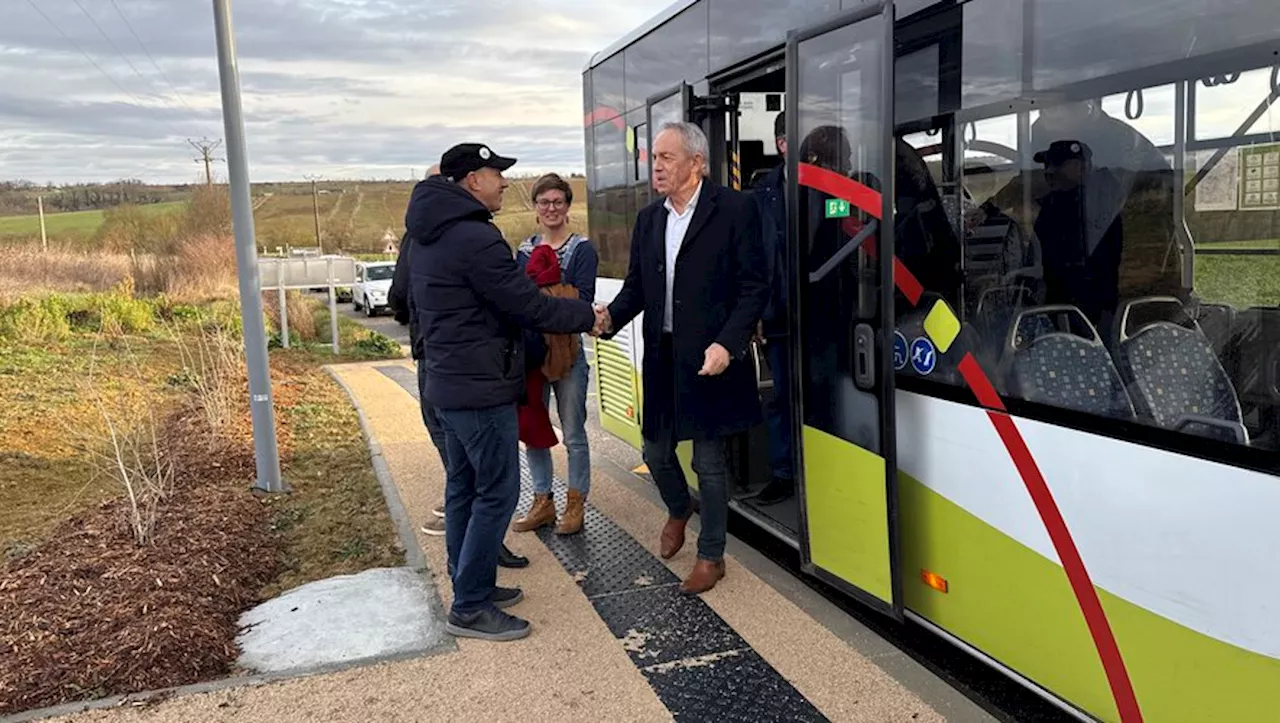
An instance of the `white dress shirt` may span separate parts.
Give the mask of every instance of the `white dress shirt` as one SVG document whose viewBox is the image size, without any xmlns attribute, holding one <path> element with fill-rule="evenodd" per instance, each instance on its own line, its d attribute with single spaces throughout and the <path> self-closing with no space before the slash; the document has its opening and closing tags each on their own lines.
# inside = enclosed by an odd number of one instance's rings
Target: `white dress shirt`
<svg viewBox="0 0 1280 723">
<path fill-rule="evenodd" d="M 676 261 L 688 230 L 703 186 L 701 180 L 694 193 L 686 205 L 683 213 L 677 214 L 669 197 L 664 205 L 668 212 L 665 237 L 665 268 L 666 284 L 663 328 L 664 332 L 671 333 L 673 328 L 673 291 Z"/>
</svg>

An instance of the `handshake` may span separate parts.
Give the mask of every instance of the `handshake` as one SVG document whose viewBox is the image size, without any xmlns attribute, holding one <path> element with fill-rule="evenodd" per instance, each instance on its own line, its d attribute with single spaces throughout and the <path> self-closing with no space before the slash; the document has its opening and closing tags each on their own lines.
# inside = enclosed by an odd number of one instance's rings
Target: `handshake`
<svg viewBox="0 0 1280 723">
<path fill-rule="evenodd" d="M 606 306 L 599 304 L 595 304 L 593 308 L 595 313 L 595 324 L 590 334 L 594 337 L 599 337 L 614 331 L 611 316 Z"/>
</svg>

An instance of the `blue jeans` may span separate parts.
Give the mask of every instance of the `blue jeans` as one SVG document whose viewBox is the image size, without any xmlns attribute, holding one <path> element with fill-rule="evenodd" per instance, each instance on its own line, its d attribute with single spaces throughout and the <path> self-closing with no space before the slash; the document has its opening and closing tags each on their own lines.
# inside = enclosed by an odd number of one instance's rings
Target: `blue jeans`
<svg viewBox="0 0 1280 723">
<path fill-rule="evenodd" d="M 718 561 L 723 558 L 726 542 L 728 510 L 728 492 L 730 472 L 728 438 L 718 438 L 709 440 L 695 439 L 693 443 L 693 456 L 692 465 L 699 482 L 701 531 L 697 542 L 697 555 L 702 560 Z M 672 518 L 686 519 L 691 512 L 692 501 L 688 485 L 676 453 L 676 443 L 668 430 L 662 430 L 657 440 L 644 439 L 643 457 Z"/>
<path fill-rule="evenodd" d="M 446 544 L 454 594 L 452 613 L 465 616 L 491 608 L 497 573 L 499 551 L 518 500 L 520 485 L 517 408 L 514 404 L 476 410 L 437 410 L 447 440 L 448 460 L 445 505 Z"/>
<path fill-rule="evenodd" d="M 568 456 L 568 487 L 586 496 L 590 486 L 590 460 L 588 439 L 586 429 L 587 414 L 586 403 L 588 388 L 588 368 L 585 352 L 581 352 L 570 370 L 561 380 L 544 385 L 543 404 L 549 406 L 551 390 L 555 392 L 558 415 Z M 535 494 L 550 494 L 553 472 L 551 449 L 530 449 L 526 451 Z"/>
<path fill-rule="evenodd" d="M 418 360 L 417 365 L 420 408 L 424 424 L 434 445 L 437 449 L 443 466 L 447 471 L 448 465 L 448 455 L 445 434 L 440 422 L 437 410 L 425 401 L 425 383 L 426 379 L 425 364 L 423 360 Z"/>
<path fill-rule="evenodd" d="M 794 480 L 794 467 L 792 449 L 792 416 L 791 383 L 789 339 L 785 337 L 768 339 L 766 347 L 770 369 L 772 374 L 774 395 L 768 410 L 767 421 L 770 444 L 770 464 L 773 477 L 782 480 Z"/>
</svg>

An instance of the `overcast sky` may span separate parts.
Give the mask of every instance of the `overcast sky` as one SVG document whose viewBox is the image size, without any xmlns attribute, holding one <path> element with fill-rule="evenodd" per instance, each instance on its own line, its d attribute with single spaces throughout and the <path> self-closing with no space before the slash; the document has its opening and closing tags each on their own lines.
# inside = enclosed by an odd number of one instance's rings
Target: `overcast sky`
<svg viewBox="0 0 1280 723">
<path fill-rule="evenodd" d="M 584 162 L 581 71 L 588 57 L 663 9 L 671 0 L 241 0 L 232 3 L 243 87 L 252 180 L 301 180 L 306 173 L 338 178 L 408 177 L 412 169 L 420 175 L 450 145 L 467 139 L 490 143 L 497 152 L 520 158 L 515 171 L 581 171 Z M 5 9 L 0 31 L 0 178 L 60 182 L 130 178 L 162 182 L 190 182 L 201 172 L 186 138 L 223 137 L 211 0 L 0 0 Z"/>
</svg>

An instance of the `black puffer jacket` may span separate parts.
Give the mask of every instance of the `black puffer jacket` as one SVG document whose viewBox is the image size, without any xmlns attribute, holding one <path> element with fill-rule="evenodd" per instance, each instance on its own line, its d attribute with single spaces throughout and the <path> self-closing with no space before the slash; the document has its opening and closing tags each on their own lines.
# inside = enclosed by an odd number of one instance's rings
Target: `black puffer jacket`
<svg viewBox="0 0 1280 723">
<path fill-rule="evenodd" d="M 583 333 L 593 329 L 595 317 L 590 304 L 577 299 L 559 299 L 544 295 L 518 267 L 511 249 L 492 220 L 491 212 L 464 189 L 438 176 L 419 183 L 414 190 L 406 216 L 407 242 L 414 245 L 409 260 L 412 303 L 426 371 L 425 401 L 440 409 L 478 409 L 519 402 L 524 396 L 525 360 L 522 327 L 550 333 Z"/>
<path fill-rule="evenodd" d="M 422 358 L 421 340 L 417 331 L 417 321 L 413 312 L 412 298 L 409 292 L 409 273 L 412 244 L 408 243 L 407 233 L 401 240 L 392 282 L 387 296 L 389 308 L 393 311 L 396 321 L 409 326 L 412 354 L 412 358 L 417 360 Z"/>
</svg>

